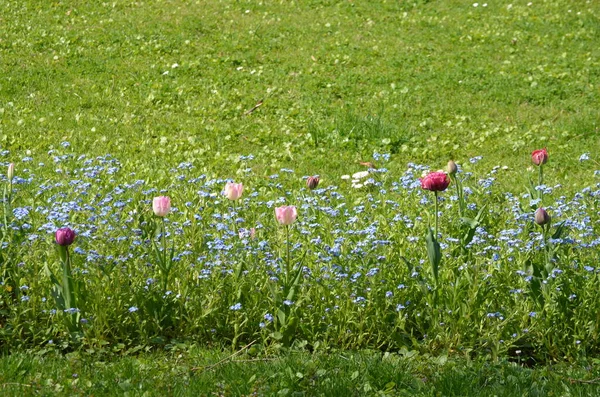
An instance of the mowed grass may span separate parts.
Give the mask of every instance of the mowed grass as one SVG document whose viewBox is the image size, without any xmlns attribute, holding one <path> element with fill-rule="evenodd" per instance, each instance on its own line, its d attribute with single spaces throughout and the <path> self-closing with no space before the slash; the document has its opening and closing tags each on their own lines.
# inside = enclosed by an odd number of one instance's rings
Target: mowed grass
<svg viewBox="0 0 600 397">
<path fill-rule="evenodd" d="M 532 148 L 547 146 L 554 159 L 553 170 L 565 184 L 583 174 L 574 160 L 583 152 L 597 152 L 598 145 L 599 7 L 594 1 L 551 1 L 478 4 L 463 1 L 399 2 L 319 1 L 286 2 L 274 1 L 162 1 L 60 2 L 4 1 L 2 6 L 0 85 L 0 144 L 15 153 L 46 151 L 63 140 L 71 141 L 76 152 L 117 155 L 129 169 L 157 176 L 182 161 L 190 161 L 210 172 L 225 175 L 239 155 L 256 154 L 264 164 L 265 174 L 292 164 L 299 173 L 337 177 L 343 170 L 369 158 L 374 150 L 393 153 L 398 167 L 412 161 L 443 165 L 450 157 L 459 161 L 480 154 L 489 165 L 523 165 Z M 262 100 L 262 105 L 249 115 L 244 114 Z M 516 166 L 512 178 L 523 178 Z"/>
<path fill-rule="evenodd" d="M 258 358 L 244 354 L 229 358 L 230 354 L 211 350 L 186 349 L 185 351 L 125 357 L 118 359 L 96 358 L 82 354 L 37 356 L 30 354 L 16 354 L 0 359 L 0 389 L 3 396 L 44 395 L 86 395 L 103 396 L 126 395 L 154 396 L 419 396 L 593 396 L 600 392 L 598 368 L 584 363 L 574 366 L 560 365 L 552 367 L 529 369 L 510 362 L 491 363 L 444 357 L 434 358 L 408 354 L 404 356 L 371 352 L 336 352 L 332 354 L 312 354 L 298 351 L 285 356 Z"/>
</svg>

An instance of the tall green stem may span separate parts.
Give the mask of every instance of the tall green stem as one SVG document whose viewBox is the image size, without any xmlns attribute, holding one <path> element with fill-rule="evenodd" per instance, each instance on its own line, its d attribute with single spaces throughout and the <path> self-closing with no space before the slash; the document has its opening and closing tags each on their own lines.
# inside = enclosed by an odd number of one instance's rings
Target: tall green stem
<svg viewBox="0 0 600 397">
<path fill-rule="evenodd" d="M 233 211 L 234 217 L 233 221 L 234 231 L 236 235 L 238 234 L 238 230 L 236 221 L 235 217 L 237 216 L 237 204 L 235 200 L 233 202 Z"/>
<path fill-rule="evenodd" d="M 541 163 L 539 167 L 538 184 L 538 189 L 539 187 L 539 186 L 543 185 L 543 166 Z M 542 191 L 540 187 L 540 190 L 538 190 L 538 198 L 541 200 L 539 201 L 543 200 L 543 189 Z"/>
<path fill-rule="evenodd" d="M 163 247 L 161 258 L 163 273 L 164 282 L 163 292 L 167 291 L 169 272 L 169 265 L 167 262 L 167 256 L 166 233 L 165 220 L 163 216 L 161 225 L 162 249 Z"/>
<path fill-rule="evenodd" d="M 437 240 L 438 236 L 438 205 L 439 207 L 438 200 L 438 191 L 433 192 L 435 193 L 435 237 Z"/>
<path fill-rule="evenodd" d="M 462 189 L 460 185 L 460 182 L 456 175 L 451 175 L 452 182 L 453 182 L 456 188 L 457 195 L 459 206 L 459 216 L 463 216 L 464 209 L 463 211 L 464 204 L 463 196 L 462 192 Z"/>
<path fill-rule="evenodd" d="M 290 251 L 289 230 L 289 225 L 285 225 L 286 235 L 286 247 L 287 251 L 286 270 L 286 276 L 285 274 L 286 281 L 286 285 L 289 285 L 289 279 L 291 271 L 290 270 Z"/>
</svg>

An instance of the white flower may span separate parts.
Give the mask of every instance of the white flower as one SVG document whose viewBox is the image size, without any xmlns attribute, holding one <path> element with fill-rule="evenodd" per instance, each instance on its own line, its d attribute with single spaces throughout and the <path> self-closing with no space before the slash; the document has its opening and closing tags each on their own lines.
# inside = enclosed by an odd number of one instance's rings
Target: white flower
<svg viewBox="0 0 600 397">
<path fill-rule="evenodd" d="M 352 176 L 353 179 L 361 179 L 369 175 L 369 172 L 367 171 L 362 171 L 354 174 Z"/>
</svg>

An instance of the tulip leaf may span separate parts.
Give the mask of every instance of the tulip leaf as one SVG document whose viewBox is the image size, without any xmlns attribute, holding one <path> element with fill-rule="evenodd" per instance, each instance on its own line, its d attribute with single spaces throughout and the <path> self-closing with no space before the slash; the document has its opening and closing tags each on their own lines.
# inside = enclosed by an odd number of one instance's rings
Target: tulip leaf
<svg viewBox="0 0 600 397">
<path fill-rule="evenodd" d="M 426 235 L 427 249 L 428 256 L 435 282 L 437 283 L 438 279 L 439 269 L 439 265 L 441 261 L 441 250 L 440 245 L 435 237 L 434 232 L 430 227 Z"/>
<path fill-rule="evenodd" d="M 558 224 L 555 231 L 552 235 L 552 239 L 560 239 L 565 231 L 565 224 L 566 223 L 562 222 Z"/>
</svg>

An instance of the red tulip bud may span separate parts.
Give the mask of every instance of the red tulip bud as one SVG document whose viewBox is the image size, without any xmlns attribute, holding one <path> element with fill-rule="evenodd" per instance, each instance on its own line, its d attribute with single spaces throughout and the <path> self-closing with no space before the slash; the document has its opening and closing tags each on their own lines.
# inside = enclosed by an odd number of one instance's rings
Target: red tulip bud
<svg viewBox="0 0 600 397">
<path fill-rule="evenodd" d="M 549 157 L 546 148 L 542 149 L 536 150 L 532 152 L 532 161 L 535 165 L 540 166 L 546 163 L 547 162 Z"/>
<path fill-rule="evenodd" d="M 311 190 L 315 189 L 318 185 L 320 181 L 319 177 L 315 176 L 309 176 L 306 183 L 308 188 Z"/>
</svg>

